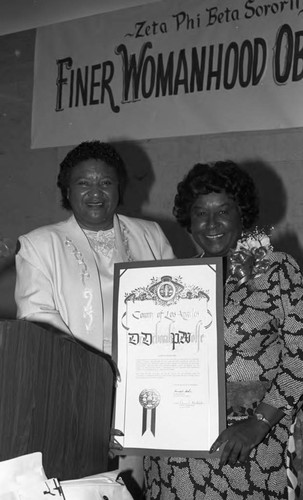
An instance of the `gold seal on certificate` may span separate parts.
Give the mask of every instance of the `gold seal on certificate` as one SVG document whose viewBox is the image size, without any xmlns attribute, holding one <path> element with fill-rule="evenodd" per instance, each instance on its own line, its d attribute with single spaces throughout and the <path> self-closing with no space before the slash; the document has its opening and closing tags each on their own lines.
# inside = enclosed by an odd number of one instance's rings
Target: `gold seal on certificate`
<svg viewBox="0 0 303 500">
<path fill-rule="evenodd" d="M 155 301 L 160 301 L 160 303 L 168 305 L 178 299 L 179 295 L 183 291 L 184 287 L 180 282 L 172 280 L 172 276 L 166 275 L 162 276 L 160 281 L 157 281 L 147 288 L 149 292 L 153 297 Z"/>
<path fill-rule="evenodd" d="M 148 411 L 150 411 L 150 428 L 153 435 L 155 436 L 156 418 L 156 407 L 159 405 L 161 397 L 158 391 L 154 389 L 145 389 L 141 391 L 139 397 L 139 401 L 143 408 L 142 419 L 142 436 L 147 430 Z"/>
</svg>

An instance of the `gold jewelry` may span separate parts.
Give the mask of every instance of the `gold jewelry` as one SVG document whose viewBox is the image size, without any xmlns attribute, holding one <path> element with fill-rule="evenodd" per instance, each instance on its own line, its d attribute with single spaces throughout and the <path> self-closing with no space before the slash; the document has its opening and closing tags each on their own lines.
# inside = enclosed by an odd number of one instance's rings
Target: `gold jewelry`
<svg viewBox="0 0 303 500">
<path fill-rule="evenodd" d="M 254 417 L 259 421 L 264 423 L 269 426 L 270 429 L 272 426 L 268 419 L 261 413 L 254 413 Z"/>
</svg>

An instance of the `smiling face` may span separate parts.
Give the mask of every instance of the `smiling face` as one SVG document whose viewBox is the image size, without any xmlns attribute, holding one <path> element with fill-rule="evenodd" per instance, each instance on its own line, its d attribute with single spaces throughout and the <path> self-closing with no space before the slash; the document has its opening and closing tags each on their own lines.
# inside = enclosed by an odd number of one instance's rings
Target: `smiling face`
<svg viewBox="0 0 303 500">
<path fill-rule="evenodd" d="M 108 165 L 101 160 L 90 159 L 81 162 L 72 169 L 68 191 L 68 198 L 75 217 L 78 223 L 82 228 L 96 231 L 109 229 L 113 227 L 113 217 L 119 202 L 119 183 L 117 174 L 115 168 Z"/>
<path fill-rule="evenodd" d="M 225 191 L 217 193 L 201 194 L 195 201 L 191 210 L 191 232 L 195 241 L 204 251 L 206 256 L 223 256 L 227 255 L 230 249 L 235 247 L 241 234 L 242 228 L 241 216 L 239 208 L 233 199 L 228 196 Z"/>
</svg>

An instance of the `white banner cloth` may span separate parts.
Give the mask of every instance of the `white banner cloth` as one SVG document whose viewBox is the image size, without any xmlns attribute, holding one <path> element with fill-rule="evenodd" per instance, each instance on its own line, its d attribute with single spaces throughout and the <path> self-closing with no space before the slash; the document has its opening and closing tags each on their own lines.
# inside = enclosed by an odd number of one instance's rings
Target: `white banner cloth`
<svg viewBox="0 0 303 500">
<path fill-rule="evenodd" d="M 35 58 L 32 128 L 32 148 L 72 145 L 85 140 L 128 140 L 228 132 L 301 127 L 303 123 L 302 83 L 303 75 L 303 4 L 301 0 L 232 0 L 221 2 L 213 0 L 165 0 L 149 4 L 39 28 L 37 32 Z"/>
</svg>

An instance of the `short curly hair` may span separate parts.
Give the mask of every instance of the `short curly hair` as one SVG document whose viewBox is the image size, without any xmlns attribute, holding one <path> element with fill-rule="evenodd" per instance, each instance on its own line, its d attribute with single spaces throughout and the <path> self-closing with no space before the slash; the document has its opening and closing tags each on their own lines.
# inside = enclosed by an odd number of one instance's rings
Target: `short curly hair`
<svg viewBox="0 0 303 500">
<path fill-rule="evenodd" d="M 188 232 L 191 232 L 191 211 L 194 201 L 201 195 L 213 192 L 226 192 L 236 203 L 240 209 L 242 222 L 244 229 L 249 229 L 256 223 L 259 213 L 259 201 L 255 185 L 250 175 L 241 168 L 236 163 L 229 161 L 218 161 L 212 164 L 205 164 L 199 163 L 195 164 L 185 177 L 178 185 L 173 209 L 173 213 L 180 225 L 186 228 Z"/>
<path fill-rule="evenodd" d="M 116 170 L 119 183 L 119 203 L 123 203 L 123 197 L 128 178 L 125 165 L 122 159 L 115 149 L 111 144 L 95 140 L 92 141 L 86 141 L 81 143 L 70 151 L 68 153 L 60 164 L 60 171 L 57 180 L 57 185 L 61 191 L 61 203 L 63 208 L 70 210 L 71 206 L 67 196 L 72 169 L 81 162 L 92 159 L 101 160 Z"/>
</svg>

